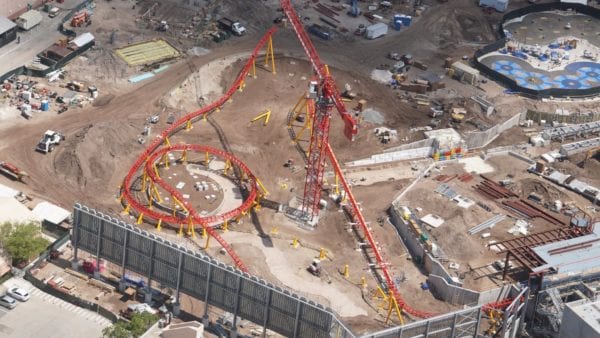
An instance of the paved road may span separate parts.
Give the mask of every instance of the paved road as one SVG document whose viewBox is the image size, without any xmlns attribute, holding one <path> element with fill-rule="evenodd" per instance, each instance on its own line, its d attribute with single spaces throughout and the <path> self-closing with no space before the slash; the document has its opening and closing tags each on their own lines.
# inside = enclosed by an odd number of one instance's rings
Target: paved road
<svg viewBox="0 0 600 338">
<path fill-rule="evenodd" d="M 59 24 L 68 12 L 67 8 L 73 8 L 82 0 L 69 0 L 60 6 L 65 9 L 54 18 L 49 18 L 46 12 L 41 12 L 43 20 L 40 24 L 29 31 L 25 31 L 19 30 L 20 42 L 14 41 L 0 48 L 0 74 L 4 74 L 13 69 L 31 62 L 37 54 L 51 45 L 63 36 L 58 30 Z"/>
</svg>

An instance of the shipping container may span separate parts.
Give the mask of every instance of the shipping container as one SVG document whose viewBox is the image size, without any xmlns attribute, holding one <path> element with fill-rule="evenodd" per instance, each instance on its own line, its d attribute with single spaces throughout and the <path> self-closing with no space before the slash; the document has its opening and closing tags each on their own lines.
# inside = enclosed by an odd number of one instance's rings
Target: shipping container
<svg viewBox="0 0 600 338">
<path fill-rule="evenodd" d="M 16 21 L 17 26 L 24 30 L 29 30 L 34 27 L 38 25 L 42 20 L 42 16 L 41 13 L 35 10 L 29 10 L 17 18 Z"/>
</svg>

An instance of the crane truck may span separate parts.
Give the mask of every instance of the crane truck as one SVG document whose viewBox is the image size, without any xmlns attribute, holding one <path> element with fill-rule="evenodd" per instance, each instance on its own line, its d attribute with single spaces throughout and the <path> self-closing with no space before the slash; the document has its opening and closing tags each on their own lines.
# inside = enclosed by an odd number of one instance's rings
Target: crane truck
<svg viewBox="0 0 600 338">
<path fill-rule="evenodd" d="M 235 36 L 240 36 L 244 34 L 246 30 L 246 28 L 238 22 L 225 17 L 220 19 L 217 22 L 221 29 L 223 29 L 232 32 Z"/>
<path fill-rule="evenodd" d="M 0 172 L 12 179 L 23 182 L 23 178 L 29 176 L 25 171 L 21 170 L 17 167 L 12 164 L 8 163 L 9 162 L 0 161 Z"/>
<path fill-rule="evenodd" d="M 65 139 L 65 137 L 62 133 L 50 130 L 47 130 L 44 134 L 42 138 L 37 145 L 36 150 L 43 153 L 47 153 L 52 151 L 56 145 L 59 145 L 61 141 Z"/>
</svg>

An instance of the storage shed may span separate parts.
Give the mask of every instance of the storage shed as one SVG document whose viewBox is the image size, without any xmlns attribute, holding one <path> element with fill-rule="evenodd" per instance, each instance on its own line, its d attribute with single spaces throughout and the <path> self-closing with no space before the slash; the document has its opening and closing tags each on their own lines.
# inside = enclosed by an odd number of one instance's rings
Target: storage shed
<svg viewBox="0 0 600 338">
<path fill-rule="evenodd" d="M 17 25 L 13 22 L 5 17 L 0 17 L 0 47 L 1 47 L 11 42 L 16 39 L 17 35 Z"/>
<path fill-rule="evenodd" d="M 466 82 L 472 85 L 474 85 L 478 80 L 480 72 L 476 69 L 469 66 L 461 62 L 454 62 L 451 67 L 451 71 L 453 72 L 453 76 L 459 80 Z"/>
</svg>

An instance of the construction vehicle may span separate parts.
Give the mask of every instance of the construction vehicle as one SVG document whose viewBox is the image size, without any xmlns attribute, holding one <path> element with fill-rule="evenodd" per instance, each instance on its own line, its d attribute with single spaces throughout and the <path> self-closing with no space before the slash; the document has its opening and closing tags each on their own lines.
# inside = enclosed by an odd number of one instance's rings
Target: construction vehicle
<svg viewBox="0 0 600 338">
<path fill-rule="evenodd" d="M 168 21 L 162 20 L 159 25 L 158 30 L 159 31 L 165 32 L 168 31 L 169 27 L 169 26 L 167 22 Z"/>
<path fill-rule="evenodd" d="M 222 18 L 217 21 L 217 22 L 221 29 L 227 30 L 233 33 L 234 35 L 239 36 L 243 35 L 246 31 L 246 28 L 238 22 L 227 18 Z"/>
<path fill-rule="evenodd" d="M 61 141 L 65 139 L 65 137 L 62 133 L 50 130 L 47 130 L 44 134 L 42 138 L 37 145 L 36 150 L 43 153 L 47 153 L 52 151 L 56 145 L 59 145 Z"/>
<path fill-rule="evenodd" d="M 466 109 L 462 108 L 452 108 L 451 111 L 451 118 L 452 122 L 458 123 L 462 123 L 466 115 Z"/>
<path fill-rule="evenodd" d="M 71 81 L 65 86 L 72 91 L 81 92 L 85 86 L 83 83 L 76 81 Z"/>
<path fill-rule="evenodd" d="M 88 11 L 84 10 L 84 11 L 79 12 L 72 17 L 70 24 L 73 27 L 82 27 L 85 23 L 88 27 L 91 23 L 91 17 Z"/>
<path fill-rule="evenodd" d="M 23 178 L 29 176 L 26 172 L 21 170 L 15 166 L 9 163 L 2 161 L 0 161 L 0 172 L 12 179 L 23 182 Z"/>
<path fill-rule="evenodd" d="M 600 154 L 600 147 L 594 147 L 586 152 L 586 155 L 578 165 L 579 167 L 584 168 L 585 168 L 586 162 L 591 159 L 594 158 Z"/>
<path fill-rule="evenodd" d="M 60 11 L 60 8 L 56 7 L 52 7 L 48 12 L 49 14 L 47 15 L 51 18 L 53 18 L 57 16 Z"/>
<path fill-rule="evenodd" d="M 320 277 L 321 273 L 321 269 L 320 260 L 318 259 L 314 259 L 308 267 L 307 270 L 309 272 L 315 276 L 318 277 Z"/>
</svg>

